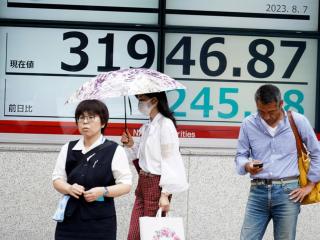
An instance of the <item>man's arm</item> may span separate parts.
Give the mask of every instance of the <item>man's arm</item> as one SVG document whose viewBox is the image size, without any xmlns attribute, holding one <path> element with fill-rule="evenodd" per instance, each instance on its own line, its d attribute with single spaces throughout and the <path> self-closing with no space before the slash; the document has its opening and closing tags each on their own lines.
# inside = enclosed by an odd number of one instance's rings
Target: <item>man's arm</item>
<svg viewBox="0 0 320 240">
<path fill-rule="evenodd" d="M 250 149 L 250 145 L 247 133 L 246 126 L 245 122 L 243 122 L 240 129 L 238 140 L 237 150 L 235 158 L 236 169 L 239 175 L 245 175 L 247 172 L 245 168 L 245 166 L 248 162 L 249 164 Z"/>
</svg>

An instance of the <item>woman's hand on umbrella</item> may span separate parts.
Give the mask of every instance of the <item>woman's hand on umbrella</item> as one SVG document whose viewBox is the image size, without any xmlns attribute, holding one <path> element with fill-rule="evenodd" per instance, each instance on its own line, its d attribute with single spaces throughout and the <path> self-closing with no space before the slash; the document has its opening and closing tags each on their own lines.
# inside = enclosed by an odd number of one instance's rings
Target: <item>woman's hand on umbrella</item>
<svg viewBox="0 0 320 240">
<path fill-rule="evenodd" d="M 128 147 L 132 147 L 134 143 L 132 136 L 127 128 L 124 133 L 123 131 L 123 133 L 121 138 L 121 142 L 125 145 L 124 146 Z"/>
</svg>

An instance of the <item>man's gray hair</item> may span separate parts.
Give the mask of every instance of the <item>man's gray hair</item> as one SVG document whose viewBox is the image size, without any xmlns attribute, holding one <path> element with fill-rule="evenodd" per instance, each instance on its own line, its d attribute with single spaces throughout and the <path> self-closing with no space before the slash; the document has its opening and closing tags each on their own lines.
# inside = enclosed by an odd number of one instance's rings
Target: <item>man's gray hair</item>
<svg viewBox="0 0 320 240">
<path fill-rule="evenodd" d="M 280 103 L 281 99 L 281 93 L 279 88 L 274 85 L 270 84 L 267 84 L 260 86 L 257 90 L 255 94 L 255 98 L 256 104 L 259 100 L 262 104 L 268 104 L 272 102 Z"/>
</svg>

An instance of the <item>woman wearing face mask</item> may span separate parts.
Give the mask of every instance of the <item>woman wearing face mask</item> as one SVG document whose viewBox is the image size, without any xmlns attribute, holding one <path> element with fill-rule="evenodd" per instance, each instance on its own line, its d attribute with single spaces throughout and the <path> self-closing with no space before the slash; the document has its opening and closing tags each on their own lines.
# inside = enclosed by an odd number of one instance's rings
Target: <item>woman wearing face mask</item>
<svg viewBox="0 0 320 240">
<path fill-rule="evenodd" d="M 171 194 L 184 191 L 188 188 L 183 162 L 179 150 L 179 144 L 178 135 L 176 129 L 176 122 L 174 117 L 168 106 L 168 102 L 165 92 L 158 92 L 135 96 L 139 99 L 138 107 L 140 112 L 149 117 L 150 121 L 142 126 L 139 131 L 140 135 L 140 141 L 134 141 L 128 130 L 122 136 L 121 140 L 125 147 L 129 160 L 139 159 L 138 164 L 139 177 L 138 184 L 135 194 L 136 198 L 132 212 L 128 236 L 128 240 L 140 240 L 139 221 L 139 217 L 146 216 L 155 216 L 157 211 L 160 207 L 164 213 L 169 211 Z"/>
</svg>

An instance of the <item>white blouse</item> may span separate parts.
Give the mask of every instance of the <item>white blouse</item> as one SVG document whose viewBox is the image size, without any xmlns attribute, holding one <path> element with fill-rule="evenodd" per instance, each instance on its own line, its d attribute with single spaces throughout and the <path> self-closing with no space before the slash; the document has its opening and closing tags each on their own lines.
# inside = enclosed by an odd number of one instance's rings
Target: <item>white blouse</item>
<svg viewBox="0 0 320 240">
<path fill-rule="evenodd" d="M 125 184 L 132 185 L 132 176 L 129 165 L 127 156 L 125 152 L 123 147 L 119 145 L 116 149 L 111 164 L 111 168 L 116 184 Z M 52 176 L 52 180 L 61 179 L 67 181 L 67 175 L 65 169 L 67 154 L 69 143 L 67 143 L 62 147 L 57 159 L 55 167 Z M 85 149 L 84 145 L 84 141 L 83 136 L 76 144 L 72 150 L 81 150 L 83 154 L 87 153 L 94 148 L 102 144 L 106 140 L 102 135 L 95 143 L 91 145 L 89 149 Z"/>
<path fill-rule="evenodd" d="M 130 148 L 125 148 L 128 156 L 129 160 L 139 159 L 139 165 L 144 171 L 161 176 L 159 185 L 162 187 L 162 192 L 171 193 L 181 192 L 188 189 L 188 185 L 183 162 L 179 149 L 179 141 L 177 132 L 172 120 L 163 116 L 161 113 L 158 113 L 152 121 L 143 125 L 139 131 L 140 136 L 140 141 L 135 141 L 134 145 Z"/>
</svg>

